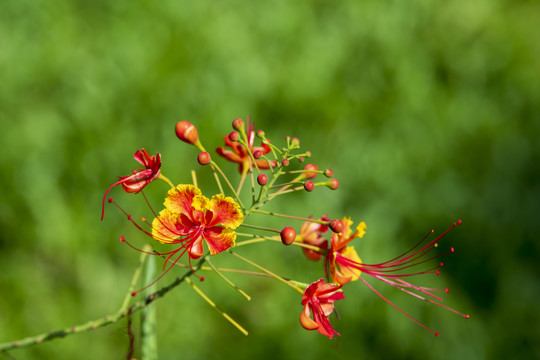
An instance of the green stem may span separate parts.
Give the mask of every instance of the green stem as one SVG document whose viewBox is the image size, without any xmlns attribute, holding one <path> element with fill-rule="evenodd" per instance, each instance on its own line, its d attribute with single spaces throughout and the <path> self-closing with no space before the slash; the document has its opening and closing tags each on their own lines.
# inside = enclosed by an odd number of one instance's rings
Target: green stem
<svg viewBox="0 0 540 360">
<path fill-rule="evenodd" d="M 63 338 L 70 335 L 97 329 L 117 322 L 121 319 L 140 310 L 145 308 L 155 300 L 162 297 L 171 290 L 183 282 L 196 271 L 201 267 L 205 260 L 203 257 L 193 268 L 193 269 L 178 277 L 170 284 L 149 295 L 133 304 L 128 310 L 120 308 L 116 313 L 104 316 L 104 317 L 74 326 L 52 331 L 35 336 L 25 338 L 10 342 L 0 343 L 0 353 L 14 349 L 26 347 L 39 344 L 43 342 L 58 338 Z M 131 296 L 131 292 L 128 294 Z"/>
</svg>

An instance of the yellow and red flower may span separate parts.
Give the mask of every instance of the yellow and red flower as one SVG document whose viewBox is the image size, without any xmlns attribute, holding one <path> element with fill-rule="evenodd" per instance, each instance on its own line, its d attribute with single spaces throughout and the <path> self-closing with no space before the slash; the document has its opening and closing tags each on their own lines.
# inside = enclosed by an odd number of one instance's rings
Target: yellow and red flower
<svg viewBox="0 0 540 360">
<path fill-rule="evenodd" d="M 327 317 L 334 311 L 334 302 L 338 300 L 345 299 L 340 285 L 330 284 L 325 284 L 323 279 L 321 279 L 311 284 L 306 288 L 303 294 L 301 303 L 304 307 L 300 317 L 300 322 L 303 327 L 308 330 L 316 330 L 323 335 L 327 336 L 331 339 L 335 335 L 341 335 L 334 330 Z"/>
<path fill-rule="evenodd" d="M 239 171 L 243 174 L 248 172 L 253 165 L 253 161 L 244 145 L 237 141 L 232 141 L 228 136 L 224 136 L 225 145 L 233 150 L 226 149 L 225 147 L 220 147 L 216 149 L 217 153 L 228 160 L 239 164 Z M 267 155 L 271 150 L 270 146 L 264 143 L 259 146 L 254 146 L 255 132 L 253 123 L 248 120 L 247 133 L 247 144 L 252 155 L 256 152 L 260 152 L 261 155 Z M 277 162 L 274 160 L 256 159 L 255 162 L 259 169 L 268 169 L 277 166 Z"/>
<path fill-rule="evenodd" d="M 357 280 L 361 274 L 361 268 L 359 267 L 362 263 L 355 249 L 351 246 L 347 246 L 350 242 L 356 238 L 362 238 L 366 231 L 366 226 L 365 222 L 360 222 L 355 231 L 354 234 L 351 229 L 352 222 L 350 218 L 343 218 L 342 222 L 345 228 L 339 233 L 333 233 L 331 239 L 331 246 L 329 250 L 327 259 L 332 280 L 337 283 L 343 285 L 351 281 Z"/>
<path fill-rule="evenodd" d="M 190 259 L 196 259 L 202 256 L 204 251 L 203 242 L 207 245 L 212 256 L 235 245 L 236 234 L 234 230 L 242 223 L 243 215 L 237 203 L 231 198 L 218 194 L 209 199 L 203 196 L 200 189 L 192 185 L 179 185 L 169 191 L 164 202 L 165 207 L 153 221 L 152 226 L 152 237 L 163 244 L 181 244 L 179 248 L 167 254 L 171 257 L 178 252 L 183 250 L 177 260 L 187 251 Z"/>
<path fill-rule="evenodd" d="M 106 196 L 111 188 L 117 185 L 121 184 L 124 191 L 128 193 L 138 193 L 151 182 L 160 176 L 161 160 L 161 155 L 157 152 L 155 156 L 150 156 L 144 148 L 135 152 L 134 157 L 135 160 L 145 167 L 145 169 L 139 169 L 133 170 L 133 174 L 128 176 L 120 176 L 118 181 L 111 185 L 106 191 L 103 198 L 102 215 L 101 219 L 103 220 L 104 209 Z"/>
</svg>

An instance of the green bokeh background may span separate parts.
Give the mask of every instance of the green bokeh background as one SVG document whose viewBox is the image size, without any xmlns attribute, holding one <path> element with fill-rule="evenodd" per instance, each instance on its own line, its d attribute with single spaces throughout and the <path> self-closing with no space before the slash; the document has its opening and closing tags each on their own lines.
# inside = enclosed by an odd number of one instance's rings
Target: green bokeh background
<svg viewBox="0 0 540 360">
<path fill-rule="evenodd" d="M 104 222 L 99 221 L 102 194 L 118 175 L 127 175 L 136 164 L 130 157 L 139 148 L 162 152 L 164 173 L 176 182 L 190 182 L 190 169 L 197 168 L 195 150 L 177 140 L 172 129 L 178 120 L 188 120 L 197 125 L 204 144 L 211 148 L 220 145 L 234 118 L 250 116 L 277 145 L 286 135 L 297 136 L 320 167 L 331 167 L 342 184 L 338 192 L 319 187 L 312 193 L 293 196 L 272 205 L 272 209 L 302 216 L 327 214 L 367 221 L 369 234 L 355 246 L 363 259 L 383 261 L 406 249 L 432 227 L 441 232 L 459 217 L 464 223 L 446 237 L 457 253 L 447 258 L 436 286 L 449 287 L 448 305 L 472 314 L 470 321 L 385 288 L 382 292 L 409 312 L 442 333 L 437 339 L 404 317 L 359 283 L 347 286 L 345 300 L 338 303 L 340 318 L 333 326 L 343 335 L 331 341 L 315 332 L 304 331 L 299 324 L 300 300 L 295 292 L 271 280 L 233 277 L 254 299 L 248 303 L 214 275 L 200 285 L 209 296 L 251 332 L 245 338 L 185 284 L 157 302 L 159 355 L 164 359 L 282 358 L 453 359 L 540 358 L 538 236 L 540 229 L 540 102 L 540 5 L 537 1 L 459 0 L 446 2 L 355 0 L 334 1 L 134 1 L 2 0 L 0 14 L 0 142 L 2 146 L 0 190 L 0 343 L 73 325 L 117 311 L 122 301 L 139 255 L 118 242 L 119 235 L 127 235 L 140 245 L 145 239 L 111 206 Z M 125 320 L 111 327 L 9 352 L 15 359 L 124 359 L 128 345 Z M 277 272 L 311 282 L 321 277 L 318 265 L 306 262 L 297 250 L 266 244 L 241 251 Z M 135 215 L 147 211 L 140 199 L 115 189 L 112 194 Z M 166 185 L 158 183 L 148 192 L 152 202 L 159 208 Z M 215 191 L 208 169 L 200 169 L 200 179 L 208 196 Z M 221 266 L 243 266 L 226 254 L 214 260 Z M 222 164 L 232 173 L 235 166 Z"/>
</svg>

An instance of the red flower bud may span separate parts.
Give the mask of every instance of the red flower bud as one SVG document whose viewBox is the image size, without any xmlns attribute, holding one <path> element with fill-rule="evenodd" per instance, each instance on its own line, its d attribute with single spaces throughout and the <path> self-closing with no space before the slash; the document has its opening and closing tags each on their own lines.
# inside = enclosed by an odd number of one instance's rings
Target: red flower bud
<svg viewBox="0 0 540 360">
<path fill-rule="evenodd" d="M 259 159 L 263 156 L 263 152 L 260 150 L 255 150 L 253 153 L 253 157 L 254 155 L 255 159 Z"/>
<path fill-rule="evenodd" d="M 338 219 L 334 219 L 328 223 L 329 228 L 335 233 L 340 233 L 343 231 L 344 227 L 344 225 L 342 221 Z"/>
<path fill-rule="evenodd" d="M 281 163 L 283 164 L 281 165 L 285 167 L 289 165 L 289 160 L 285 158 L 286 159 L 283 159 Z"/>
<path fill-rule="evenodd" d="M 305 182 L 304 185 L 305 190 L 309 192 L 313 191 L 315 185 L 314 185 L 313 181 L 309 180 Z"/>
<path fill-rule="evenodd" d="M 229 133 L 229 140 L 234 141 L 238 141 L 240 138 L 240 134 L 236 131 L 231 131 L 233 132 Z"/>
<path fill-rule="evenodd" d="M 206 165 L 210 163 L 211 161 L 211 157 L 209 153 L 207 152 L 202 152 L 198 154 L 198 161 L 200 165 Z"/>
<path fill-rule="evenodd" d="M 234 120 L 233 121 L 232 125 L 235 130 L 239 130 L 243 129 L 245 125 L 243 120 L 239 118 L 238 118 Z"/>
<path fill-rule="evenodd" d="M 318 167 L 314 164 L 308 164 L 304 166 L 304 170 L 318 170 Z M 306 178 L 311 179 L 315 178 L 317 175 L 317 173 L 313 172 L 306 172 L 305 174 Z"/>
<path fill-rule="evenodd" d="M 326 177 L 330 177 L 329 178 L 333 176 L 333 174 L 334 174 L 332 169 L 326 169 L 324 173 Z"/>
<path fill-rule="evenodd" d="M 290 245 L 295 241 L 296 235 L 296 231 L 291 227 L 285 227 L 281 232 L 280 234 L 281 240 L 284 245 Z"/>
<path fill-rule="evenodd" d="M 176 124 L 175 131 L 178 138 L 183 141 L 189 144 L 195 144 L 198 140 L 198 133 L 196 127 L 188 121 L 181 121 Z"/>
<path fill-rule="evenodd" d="M 339 187 L 339 181 L 337 179 L 333 178 L 332 180 L 331 178 L 329 185 L 328 185 L 330 189 L 335 190 Z"/>
<path fill-rule="evenodd" d="M 266 174 L 260 174 L 259 176 L 258 174 L 257 180 L 258 184 L 262 186 L 266 185 L 268 181 L 268 178 Z"/>
</svg>

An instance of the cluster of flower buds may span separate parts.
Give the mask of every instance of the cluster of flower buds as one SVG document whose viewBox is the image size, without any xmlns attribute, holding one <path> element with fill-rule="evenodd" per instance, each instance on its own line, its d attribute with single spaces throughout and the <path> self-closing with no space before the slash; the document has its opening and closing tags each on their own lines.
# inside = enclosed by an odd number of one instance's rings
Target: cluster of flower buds
<svg viewBox="0 0 540 360">
<path fill-rule="evenodd" d="M 135 159 L 146 168 L 134 170 L 132 175 L 122 177 L 108 188 L 103 199 L 104 206 L 107 194 L 114 185 L 121 185 L 127 193 L 139 193 L 155 179 L 161 179 L 169 185 L 164 202 L 164 208 L 158 212 L 151 209 L 154 219 L 150 222 L 143 218 L 141 223 L 137 221 L 109 197 L 109 202 L 115 204 L 136 227 L 152 239 L 171 248 L 165 251 L 155 251 L 150 254 L 161 256 L 165 259 L 164 272 L 156 281 L 180 262 L 185 255 L 194 274 L 200 270 L 193 267 L 191 261 L 197 259 L 210 262 L 209 257 L 225 251 L 257 268 L 263 275 L 273 277 L 302 294 L 300 322 L 305 329 L 314 330 L 330 338 L 337 334 L 327 318 L 334 311 L 334 301 L 344 299 L 343 287 L 347 284 L 359 280 L 389 304 L 416 323 L 437 335 L 438 334 L 389 301 L 366 278 L 374 279 L 398 289 L 417 298 L 439 306 L 468 318 L 468 316 L 442 304 L 442 298 L 435 294 L 439 291 L 448 293 L 448 289 L 436 289 L 413 285 L 408 279 L 415 275 L 438 274 L 443 262 L 431 266 L 432 260 L 454 250 L 432 255 L 441 239 L 450 229 L 430 241 L 427 236 L 410 250 L 386 262 L 373 264 L 363 262 L 350 242 L 365 235 L 367 225 L 361 221 L 353 231 L 351 218 L 330 218 L 326 214 L 314 219 L 311 214 L 294 215 L 276 213 L 262 210 L 267 203 L 297 191 L 311 192 L 320 186 L 335 190 L 340 186 L 331 169 L 322 170 L 314 163 L 302 164 L 312 157 L 311 151 L 301 152 L 299 138 L 286 136 L 284 146 L 277 146 L 269 140 L 263 130 L 256 131 L 251 120 L 235 119 L 232 124 L 233 131 L 223 137 L 224 145 L 216 148 L 218 157 L 237 165 L 240 176 L 236 185 L 205 148 L 194 125 L 186 121 L 179 121 L 174 129 L 180 140 L 197 148 L 198 163 L 211 169 L 221 192 L 209 198 L 204 196 L 195 179 L 193 184 L 174 184 L 160 172 L 161 160 L 160 153 L 150 157 L 144 149 L 135 152 Z M 321 279 L 311 282 L 289 280 L 238 254 L 235 248 L 269 241 L 300 247 L 305 257 L 312 261 L 321 261 Z M 254 214 L 279 217 L 288 223 L 278 230 L 251 221 Z M 245 188 L 250 188 L 251 197 L 242 194 Z M 122 236 L 121 241 L 138 250 Z M 300 221 L 299 232 L 295 231 L 296 221 Z M 211 266 L 213 271 L 220 272 L 217 268 Z"/>
</svg>

